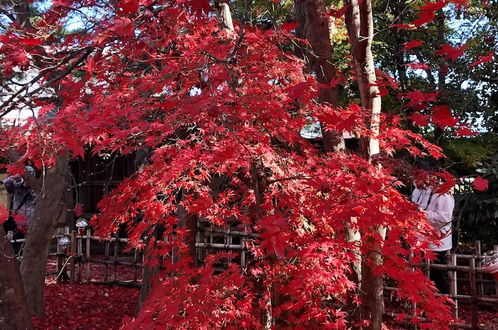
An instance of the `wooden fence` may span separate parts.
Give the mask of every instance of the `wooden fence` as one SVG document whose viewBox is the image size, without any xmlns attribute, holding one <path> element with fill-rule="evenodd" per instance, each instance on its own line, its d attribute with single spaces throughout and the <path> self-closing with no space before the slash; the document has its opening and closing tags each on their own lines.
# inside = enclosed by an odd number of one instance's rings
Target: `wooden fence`
<svg viewBox="0 0 498 330">
<path fill-rule="evenodd" d="M 99 264 L 104 266 L 103 280 L 96 283 L 129 285 L 140 286 L 143 257 L 141 252 L 133 250 L 124 254 L 124 248 L 128 242 L 126 238 L 119 238 L 115 237 L 104 240 L 100 237 L 91 235 L 89 228 L 84 235 L 77 235 L 75 231 L 69 234 L 71 242 L 69 247 L 65 252 L 56 244 L 56 251 L 50 254 L 58 257 L 56 273 L 59 275 L 69 268 L 69 279 L 72 284 L 82 277 L 83 273 L 87 279 L 92 279 L 91 264 Z M 440 270 L 447 271 L 449 276 L 450 294 L 444 295 L 453 299 L 455 303 L 453 311 L 455 319 L 459 319 L 459 304 L 469 302 L 471 310 L 471 324 L 455 323 L 453 327 L 462 328 L 479 329 L 479 304 L 489 304 L 498 305 L 498 282 L 481 267 L 483 261 L 480 242 L 476 241 L 473 254 L 463 254 L 451 253 L 446 264 L 436 264 L 429 261 L 417 266 L 423 267 L 428 277 L 431 270 Z M 247 243 L 257 236 L 232 228 L 219 228 L 204 224 L 199 224 L 196 240 L 196 257 L 198 261 L 202 261 L 206 254 L 218 251 L 229 251 L 236 252 L 239 256 L 236 260 L 242 267 L 246 267 L 250 254 L 247 248 Z M 118 278 L 119 266 L 127 266 L 133 268 L 133 279 L 121 282 Z M 385 285 L 385 292 L 388 293 L 399 290 L 398 288 Z M 53 236 L 55 240 L 64 234 Z M 498 244 L 493 247 L 498 252 Z M 396 317 L 396 313 L 386 313 Z"/>
<path fill-rule="evenodd" d="M 442 270 L 448 272 L 450 294 L 439 294 L 442 296 L 446 296 L 454 300 L 453 315 L 455 319 L 459 319 L 459 306 L 462 302 L 470 304 L 471 314 L 471 323 L 467 324 L 458 322 L 453 325 L 457 328 L 479 329 L 479 305 L 485 304 L 489 304 L 493 306 L 498 306 L 498 281 L 495 280 L 492 275 L 487 273 L 485 269 L 481 267 L 483 260 L 480 241 L 475 241 L 474 254 L 459 254 L 452 252 L 447 259 L 447 264 L 437 264 L 426 260 L 424 264 L 417 265 L 424 268 L 427 277 L 430 277 L 430 270 Z M 399 290 L 398 288 L 386 286 L 384 288 L 385 292 L 391 292 Z M 494 250 L 498 252 L 498 245 L 494 245 Z M 392 312 L 388 314 L 395 317 L 397 313 Z"/>
</svg>

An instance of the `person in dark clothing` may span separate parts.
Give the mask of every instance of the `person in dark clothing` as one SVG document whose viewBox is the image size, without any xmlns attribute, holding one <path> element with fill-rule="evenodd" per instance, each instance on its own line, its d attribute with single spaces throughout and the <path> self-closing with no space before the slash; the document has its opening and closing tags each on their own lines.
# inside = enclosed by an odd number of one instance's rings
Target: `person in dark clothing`
<svg viewBox="0 0 498 330">
<path fill-rule="evenodd" d="M 7 177 L 3 182 L 4 187 L 11 197 L 10 210 L 9 218 L 3 222 L 3 227 L 7 235 L 9 235 L 11 239 L 16 240 L 24 238 L 25 229 L 29 226 L 33 218 L 36 200 L 36 195 L 32 188 L 27 185 L 25 179 L 26 175 L 35 176 L 35 171 L 31 166 L 26 166 L 26 172 L 24 177 L 18 174 Z M 16 243 L 12 244 L 17 255 L 22 247 L 22 243 L 16 241 Z M 23 221 L 19 221 L 18 215 L 22 215 Z"/>
</svg>

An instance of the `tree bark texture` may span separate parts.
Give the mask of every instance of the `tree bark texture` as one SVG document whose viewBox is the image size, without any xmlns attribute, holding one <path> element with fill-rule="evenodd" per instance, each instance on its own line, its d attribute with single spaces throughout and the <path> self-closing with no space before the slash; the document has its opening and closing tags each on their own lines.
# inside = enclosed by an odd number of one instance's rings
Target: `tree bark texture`
<svg viewBox="0 0 498 330">
<path fill-rule="evenodd" d="M 153 287 L 156 283 L 155 280 L 160 271 L 160 265 L 153 266 L 149 266 L 146 262 L 143 268 L 143 275 L 142 284 L 138 301 L 137 306 L 135 311 L 137 315 L 138 314 L 144 303 L 147 299 Z M 154 258 L 149 256 L 148 256 L 145 258 Z"/>
<path fill-rule="evenodd" d="M 440 57 L 439 66 L 440 68 L 438 72 L 437 89 L 440 93 L 441 103 L 445 104 L 447 100 L 445 100 L 446 80 L 448 70 L 447 67 L 448 65 L 444 57 Z M 445 23 L 445 15 L 443 10 L 438 10 L 436 15 L 437 33 L 437 40 L 436 47 L 439 49 L 445 42 L 445 36 L 446 32 Z M 436 145 L 440 146 L 444 145 L 444 130 L 436 125 L 434 131 L 434 141 Z"/>
<path fill-rule="evenodd" d="M 14 12 L 16 17 L 16 21 L 24 28 L 30 28 L 32 27 L 29 19 L 32 15 L 31 10 L 29 5 L 29 1 L 25 0 L 15 0 L 17 1 L 13 1 L 14 5 Z"/>
<path fill-rule="evenodd" d="M 352 48 L 352 52 L 362 105 L 366 109 L 370 111 L 370 125 L 373 135 L 368 139 L 362 139 L 361 144 L 363 156 L 368 159 L 380 152 L 379 140 L 375 137 L 379 132 L 379 128 L 381 109 L 381 100 L 379 89 L 376 85 L 376 77 L 372 49 L 371 50 L 374 32 L 371 0 L 348 0 L 346 4 L 348 8 L 346 12 L 346 24 Z M 383 276 L 374 272 L 375 265 L 379 265 L 383 262 L 380 252 L 381 242 L 370 239 L 368 244 L 371 249 L 362 259 L 361 274 L 360 296 L 362 303 L 360 310 L 361 318 L 370 321 L 368 329 L 382 329 L 382 318 L 384 310 L 383 289 Z M 376 231 L 385 238 L 385 229 L 380 226 L 372 230 Z M 365 233 L 360 233 L 362 237 L 366 237 Z"/>
<path fill-rule="evenodd" d="M 296 30 L 296 37 L 308 40 L 310 46 L 302 45 L 297 53 L 304 58 L 309 71 L 315 72 L 317 82 L 328 86 L 332 80 L 337 79 L 337 70 L 332 61 L 332 47 L 330 37 L 329 23 L 328 18 L 323 0 L 295 0 L 294 3 L 296 19 L 298 23 Z M 343 147 L 342 132 L 333 132 L 322 127 L 324 146 L 326 152 L 332 151 Z M 320 102 L 327 103 L 334 107 L 338 107 L 339 89 L 338 85 L 331 87 L 321 87 L 319 90 L 319 98 Z"/>
<path fill-rule="evenodd" d="M 360 1 L 356 0 L 348 0 L 349 7 L 346 13 L 346 24 L 352 48 L 352 52 L 362 105 L 366 109 L 370 110 L 370 126 L 374 134 L 378 134 L 381 109 L 381 100 L 379 88 L 376 85 L 377 78 L 375 73 L 375 69 L 372 51 L 373 32 L 373 21 L 371 0 Z M 365 156 L 371 156 L 380 152 L 379 141 L 375 137 L 369 138 L 368 149 L 364 150 Z"/>
<path fill-rule="evenodd" d="M 33 325 L 29 314 L 24 296 L 24 291 L 18 262 L 12 246 L 5 233 L 3 226 L 0 226 L 0 329 L 10 330 L 33 329 Z"/>
<path fill-rule="evenodd" d="M 53 168 L 46 169 L 41 179 L 41 186 L 37 194 L 37 202 L 33 218 L 27 233 L 23 256 L 20 269 L 24 285 L 26 299 L 29 313 L 37 316 L 44 316 L 44 290 L 45 284 L 46 266 L 48 254 L 48 246 L 56 225 L 59 220 L 65 213 L 64 191 L 66 186 L 65 179 L 68 160 L 68 156 L 62 156 L 57 162 L 56 166 Z"/>
</svg>

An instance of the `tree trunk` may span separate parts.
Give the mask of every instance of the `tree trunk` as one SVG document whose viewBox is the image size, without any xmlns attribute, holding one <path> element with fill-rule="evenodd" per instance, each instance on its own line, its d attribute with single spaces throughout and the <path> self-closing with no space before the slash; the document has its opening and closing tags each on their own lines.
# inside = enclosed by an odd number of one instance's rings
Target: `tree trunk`
<svg viewBox="0 0 498 330">
<path fill-rule="evenodd" d="M 380 152 L 379 140 L 375 137 L 379 132 L 379 128 L 381 108 L 381 99 L 376 82 L 375 68 L 371 49 L 373 38 L 373 21 L 371 0 L 349 0 L 346 4 L 348 8 L 346 15 L 346 24 L 351 44 L 356 73 L 361 97 L 362 106 L 370 111 L 370 127 L 374 135 L 367 140 L 363 138 L 362 151 L 365 158 L 369 159 Z M 383 290 L 383 276 L 374 272 L 375 265 L 379 265 L 383 262 L 380 252 L 382 241 L 378 242 L 371 239 L 367 242 L 371 249 L 363 258 L 361 267 L 362 277 L 360 289 L 361 305 L 360 312 L 362 319 L 371 321 L 367 329 L 381 329 L 384 309 Z M 384 239 L 386 230 L 380 226 L 375 229 Z M 370 236 L 362 233 L 362 237 Z"/>
<path fill-rule="evenodd" d="M 160 268 L 159 264 L 155 266 L 151 266 L 144 262 L 143 267 L 143 275 L 142 284 L 138 301 L 135 313 L 138 314 L 144 303 L 148 297 L 155 283 L 154 281 L 155 277 L 159 274 Z M 152 256 L 146 256 L 146 258 L 155 258 Z"/>
<path fill-rule="evenodd" d="M 68 156 L 63 156 L 58 161 L 54 168 L 46 169 L 41 181 L 42 185 L 39 191 L 37 191 L 37 202 L 33 218 L 28 230 L 20 269 L 24 285 L 28 310 L 31 315 L 44 316 L 44 294 L 46 267 L 49 243 L 54 231 L 55 226 L 60 217 L 64 214 L 65 206 L 64 200 L 65 178 L 65 171 L 67 167 Z"/>
<path fill-rule="evenodd" d="M 19 265 L 12 246 L 6 235 L 2 225 L 0 227 L 0 329 L 10 330 L 33 329 L 33 325 L 29 314 L 24 296 L 24 292 L 23 285 L 19 269 Z"/>
<path fill-rule="evenodd" d="M 23 28 L 27 29 L 32 27 L 29 19 L 32 15 L 29 3 L 29 1 L 23 0 L 15 0 L 14 2 L 13 0 L 14 6 L 14 11 L 16 19 L 16 20 Z"/>
<path fill-rule="evenodd" d="M 323 0 L 295 0 L 295 14 L 298 25 L 296 29 L 296 36 L 302 39 L 307 39 L 311 46 L 311 48 L 302 44 L 298 52 L 305 60 L 309 70 L 315 73 L 318 82 L 328 86 L 332 80 L 337 79 L 337 70 L 332 61 L 332 47 L 330 39 L 329 24 L 328 18 Z M 326 130 L 326 127 L 322 127 L 324 146 L 326 152 L 344 148 L 344 142 L 342 138 L 342 132 L 337 132 Z M 334 107 L 338 106 L 339 89 L 338 85 L 330 87 L 321 87 L 319 91 L 319 100 L 323 103 L 328 103 Z"/>
<path fill-rule="evenodd" d="M 446 88 L 447 66 L 446 61 L 444 57 L 440 57 L 438 75 L 437 88 L 440 93 L 440 103 L 444 105 L 446 101 L 445 98 L 446 94 L 445 92 Z M 445 42 L 445 15 L 442 10 L 438 10 L 436 15 L 437 37 L 436 47 L 439 49 Z M 444 143 L 444 130 L 437 125 L 435 125 L 434 134 L 434 143 L 439 146 L 442 146 Z"/>
</svg>

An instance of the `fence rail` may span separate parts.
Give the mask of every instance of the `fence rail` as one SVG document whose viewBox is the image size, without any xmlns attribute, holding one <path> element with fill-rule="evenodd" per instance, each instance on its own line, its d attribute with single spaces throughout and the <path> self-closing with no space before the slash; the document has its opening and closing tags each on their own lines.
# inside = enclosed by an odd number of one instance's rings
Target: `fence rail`
<svg viewBox="0 0 498 330">
<path fill-rule="evenodd" d="M 119 247 L 128 243 L 127 238 L 112 237 L 106 239 L 92 234 L 89 228 L 84 235 L 78 235 L 74 232 L 56 235 L 54 240 L 64 235 L 70 235 L 71 243 L 68 250 L 63 250 L 58 244 L 56 252 L 50 254 L 57 257 L 57 273 L 59 274 L 63 271 L 63 267 L 68 267 L 65 263 L 69 257 L 70 282 L 75 283 L 77 275 L 80 279 L 83 271 L 88 279 L 92 278 L 91 269 L 91 264 L 97 264 L 104 265 L 104 280 L 96 283 L 109 284 L 115 284 L 140 286 L 139 275 L 142 271 L 143 255 L 140 251 L 132 250 L 128 254 L 125 261 L 119 254 L 125 252 Z M 436 264 L 429 261 L 413 266 L 424 268 L 428 277 L 431 270 L 440 270 L 447 271 L 449 276 L 450 294 L 444 295 L 455 301 L 453 311 L 455 320 L 459 318 L 459 302 L 471 302 L 471 324 L 457 323 L 452 324 L 457 328 L 466 328 L 479 329 L 479 316 L 478 303 L 482 303 L 498 305 L 498 280 L 485 279 L 488 275 L 482 265 L 481 242 L 476 241 L 473 254 L 463 254 L 451 253 L 446 264 Z M 231 228 L 218 228 L 199 224 L 196 240 L 196 257 L 200 262 L 209 253 L 216 251 L 232 251 L 239 254 L 237 261 L 243 267 L 247 266 L 247 261 L 251 257 L 246 243 L 248 239 L 256 238 L 258 235 Z M 133 279 L 129 281 L 118 281 L 118 266 L 124 266 L 133 267 Z M 95 241 L 101 251 L 103 246 L 103 259 L 95 257 L 96 252 Z M 398 291 L 398 288 L 385 285 L 386 293 Z M 461 291 L 464 285 L 469 287 L 466 293 Z M 393 311 L 386 315 L 397 315 Z M 498 252 L 498 244 L 493 248 Z M 22 242 L 25 240 L 15 240 L 14 242 Z M 84 261 L 77 262 L 77 258 Z"/>
</svg>

